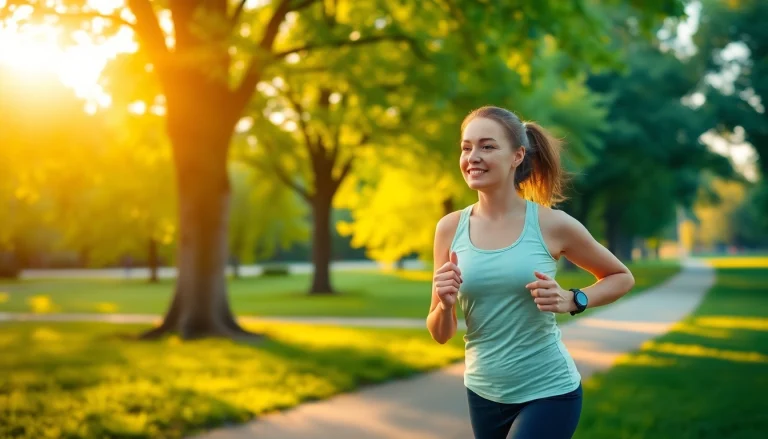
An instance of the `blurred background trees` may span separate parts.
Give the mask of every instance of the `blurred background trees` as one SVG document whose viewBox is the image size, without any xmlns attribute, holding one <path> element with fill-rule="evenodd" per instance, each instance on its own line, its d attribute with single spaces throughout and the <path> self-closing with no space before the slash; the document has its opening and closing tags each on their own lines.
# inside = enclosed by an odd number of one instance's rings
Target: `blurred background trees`
<svg viewBox="0 0 768 439">
<path fill-rule="evenodd" d="M 526 120 L 535 120 L 565 140 L 564 163 L 572 177 L 567 201 L 559 206 L 585 224 L 606 246 L 623 259 L 684 256 L 688 252 L 754 251 L 768 246 L 768 191 L 765 181 L 768 129 L 763 98 L 768 92 L 768 35 L 754 18 L 767 13 L 765 1 L 699 1 L 503 2 L 491 5 L 469 1 L 243 1 L 127 2 L 63 1 L 58 9 L 45 1 L 3 1 L 3 41 L 12 42 L 31 29 L 50 29 L 60 47 L 122 45 L 110 51 L 96 82 L 78 81 L 54 69 L 19 70 L 21 55 L 0 54 L 0 163 L 0 198 L 6 207 L 0 215 L 0 274 L 14 277 L 21 268 L 147 266 L 154 281 L 161 266 L 178 266 L 179 277 L 163 330 L 178 329 L 189 334 L 238 331 L 228 310 L 225 272 L 240 275 L 243 264 L 299 262 L 312 263 L 308 294 L 336 293 L 331 267 L 334 261 L 367 259 L 397 265 L 412 259 L 431 266 L 434 226 L 440 217 L 475 200 L 458 171 L 459 122 L 474 108 L 488 104 L 511 108 Z M 179 323 L 180 303 L 189 319 Z"/>
</svg>

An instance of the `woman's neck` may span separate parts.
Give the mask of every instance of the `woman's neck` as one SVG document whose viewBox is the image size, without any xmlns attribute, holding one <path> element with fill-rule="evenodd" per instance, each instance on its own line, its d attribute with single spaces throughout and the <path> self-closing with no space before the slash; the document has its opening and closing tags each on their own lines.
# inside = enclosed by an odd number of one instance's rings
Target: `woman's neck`
<svg viewBox="0 0 768 439">
<path fill-rule="evenodd" d="M 525 212 L 526 206 L 526 200 L 521 197 L 515 189 L 501 188 L 497 190 L 478 192 L 478 202 L 474 210 L 475 215 L 479 212 L 483 217 L 493 220 L 510 217 Z"/>
</svg>

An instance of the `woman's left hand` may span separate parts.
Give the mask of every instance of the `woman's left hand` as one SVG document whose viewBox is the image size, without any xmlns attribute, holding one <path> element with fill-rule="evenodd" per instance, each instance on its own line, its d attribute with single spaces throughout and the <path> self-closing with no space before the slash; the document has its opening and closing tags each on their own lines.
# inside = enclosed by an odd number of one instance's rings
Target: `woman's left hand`
<svg viewBox="0 0 768 439">
<path fill-rule="evenodd" d="M 526 285 L 526 288 L 529 289 L 539 310 L 558 313 L 565 313 L 573 311 L 576 307 L 573 299 L 574 293 L 571 291 L 562 289 L 555 280 L 543 273 L 538 272 L 534 272 L 535 276 L 539 279 Z"/>
</svg>

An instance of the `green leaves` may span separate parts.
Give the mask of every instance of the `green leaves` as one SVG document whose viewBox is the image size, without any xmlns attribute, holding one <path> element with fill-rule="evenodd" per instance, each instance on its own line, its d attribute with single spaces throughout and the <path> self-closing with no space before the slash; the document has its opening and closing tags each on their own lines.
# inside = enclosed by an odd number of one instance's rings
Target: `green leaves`
<svg viewBox="0 0 768 439">
<path fill-rule="evenodd" d="M 667 225 L 674 220 L 677 207 L 691 208 L 704 182 L 704 172 L 713 172 L 725 177 L 731 177 L 733 171 L 726 158 L 711 152 L 699 137 L 713 126 L 713 121 L 706 107 L 692 108 L 682 103 L 681 99 L 696 89 L 698 78 L 690 74 L 690 61 L 682 61 L 670 53 L 663 53 L 653 45 L 637 43 L 628 48 L 629 70 L 625 73 L 609 73 L 592 76 L 589 80 L 591 88 L 609 98 L 610 108 L 604 151 L 600 153 L 599 160 L 583 172 L 583 176 L 577 179 L 575 193 L 585 193 L 604 202 L 609 213 L 605 219 L 628 236 L 651 237 L 662 232 Z"/>
<path fill-rule="evenodd" d="M 721 0 L 708 0 L 703 3 L 701 28 L 694 41 L 700 47 L 699 60 L 706 68 L 706 72 L 720 79 L 716 82 L 711 80 L 704 94 L 715 110 L 719 131 L 731 131 L 737 126 L 743 127 L 746 135 L 745 140 L 754 146 L 760 157 L 759 165 L 763 176 L 768 175 L 768 114 L 764 111 L 768 98 L 768 33 L 755 17 L 765 16 L 768 12 L 768 4 L 758 0 L 744 0 L 737 2 L 728 2 Z"/>
<path fill-rule="evenodd" d="M 232 187 L 229 245 L 232 256 L 242 263 L 250 263 L 266 259 L 274 255 L 277 250 L 290 248 L 294 243 L 305 242 L 309 237 L 309 226 L 306 220 L 307 208 L 303 200 L 289 188 L 274 179 L 264 179 L 260 171 L 243 163 L 234 162 L 230 164 L 230 172 Z M 270 208 L 263 208 L 267 204 Z"/>
</svg>

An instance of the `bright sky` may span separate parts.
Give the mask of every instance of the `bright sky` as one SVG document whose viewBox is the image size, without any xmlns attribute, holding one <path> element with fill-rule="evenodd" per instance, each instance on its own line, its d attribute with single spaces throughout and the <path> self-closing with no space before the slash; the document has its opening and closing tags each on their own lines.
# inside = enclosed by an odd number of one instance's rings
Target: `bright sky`
<svg viewBox="0 0 768 439">
<path fill-rule="evenodd" d="M 124 26 L 116 35 L 104 41 L 97 41 L 87 32 L 80 30 L 72 33 L 75 44 L 64 44 L 63 39 L 63 31 L 54 26 L 44 24 L 25 25 L 22 29 L 9 21 L 8 24 L 0 24 L 0 63 L 7 65 L 19 70 L 32 72 L 43 70 L 48 70 L 58 75 L 65 84 L 73 88 L 78 96 L 86 100 L 91 111 L 95 110 L 95 106 L 109 106 L 110 100 L 97 83 L 102 70 L 109 59 L 121 52 L 134 51 L 136 47 L 132 31 Z M 111 14 L 122 5 L 123 0 L 91 0 L 91 4 L 96 11 L 106 14 Z M 106 24 L 106 20 L 94 19 L 94 35 Z M 29 9 L 18 9 L 15 16 L 23 17 L 29 13 Z M 4 6 L 5 0 L 0 0 L 0 7 Z"/>
</svg>

